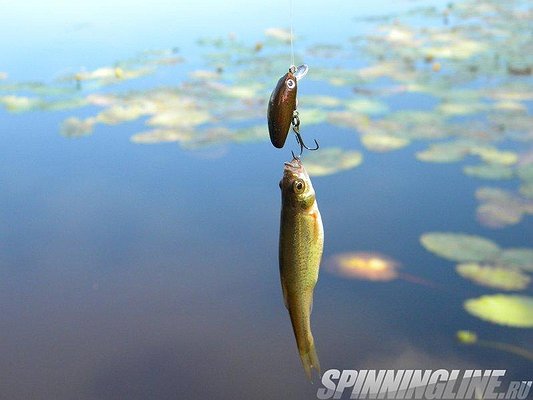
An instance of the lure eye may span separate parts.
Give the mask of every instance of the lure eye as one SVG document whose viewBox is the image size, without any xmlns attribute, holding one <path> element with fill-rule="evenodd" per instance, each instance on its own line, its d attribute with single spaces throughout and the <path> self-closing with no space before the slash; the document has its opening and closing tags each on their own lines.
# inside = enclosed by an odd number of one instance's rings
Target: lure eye
<svg viewBox="0 0 533 400">
<path fill-rule="evenodd" d="M 305 189 L 305 182 L 299 179 L 298 179 L 294 181 L 293 185 L 293 189 L 294 193 L 299 194 L 303 193 Z"/>
<path fill-rule="evenodd" d="M 289 89 L 293 89 L 295 87 L 295 83 L 293 79 L 288 79 L 290 80 L 287 80 L 286 84 Z"/>
</svg>

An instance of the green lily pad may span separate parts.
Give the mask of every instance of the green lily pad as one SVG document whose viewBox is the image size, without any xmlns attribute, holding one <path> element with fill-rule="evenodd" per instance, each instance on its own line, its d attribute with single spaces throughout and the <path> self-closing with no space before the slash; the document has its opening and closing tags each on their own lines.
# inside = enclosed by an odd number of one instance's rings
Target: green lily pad
<svg viewBox="0 0 533 400">
<path fill-rule="evenodd" d="M 529 272 L 533 272 L 533 248 L 510 248 L 502 251 L 498 258 L 498 263 L 507 266 L 515 267 Z"/>
<path fill-rule="evenodd" d="M 533 182 L 533 163 L 522 165 L 521 165 L 517 167 L 517 171 L 516 171 L 519 178 L 523 181 L 529 182 Z"/>
<path fill-rule="evenodd" d="M 384 134 L 374 134 L 370 133 L 368 134 L 364 134 L 361 138 L 361 142 L 365 148 L 371 151 L 378 152 L 386 152 L 396 150 L 407 146 L 410 142 L 408 139 L 400 138 Z"/>
<path fill-rule="evenodd" d="M 495 324 L 520 328 L 533 328 L 533 297 L 528 296 L 496 294 L 494 295 L 487 295 L 465 301 L 464 307 L 467 312 L 476 317 Z"/>
<path fill-rule="evenodd" d="M 326 121 L 327 116 L 326 112 L 322 109 L 318 108 L 307 108 L 303 109 L 299 109 L 299 115 L 300 119 L 305 126 L 317 124 L 321 123 Z"/>
<path fill-rule="evenodd" d="M 439 256 L 449 260 L 462 262 L 467 261 L 483 261 L 493 259 L 500 251 L 498 245 L 491 241 L 482 237 L 458 233 L 438 232 L 424 233 L 420 239 L 421 244 L 429 251 Z"/>
<path fill-rule="evenodd" d="M 471 331 L 465 330 L 459 330 L 461 331 L 457 331 L 456 336 L 457 339 L 460 343 L 465 344 L 472 344 L 476 343 L 478 339 L 476 333 Z"/>
<path fill-rule="evenodd" d="M 85 119 L 81 119 L 74 117 L 66 119 L 62 124 L 61 129 L 61 135 L 68 137 L 77 137 L 84 136 L 92 134 L 96 120 L 94 117 L 92 117 Z"/>
<path fill-rule="evenodd" d="M 529 199 L 533 199 L 533 181 L 528 181 L 530 182 L 526 182 L 520 185 L 519 192 L 525 197 Z"/>
<path fill-rule="evenodd" d="M 466 166 L 462 169 L 466 175 L 483 179 L 496 180 L 500 180 L 511 179 L 513 176 L 513 169 L 509 167 L 503 165 L 491 164 L 479 164 L 481 165 L 470 166 Z"/>
<path fill-rule="evenodd" d="M 378 115 L 385 114 L 388 110 L 388 106 L 384 103 L 379 101 L 364 99 L 356 99 L 354 100 L 349 100 L 346 104 L 347 108 L 356 112 L 368 115 Z"/>
<path fill-rule="evenodd" d="M 523 217 L 523 213 L 522 208 L 513 203 L 492 203 L 488 203 L 482 204 L 477 208 L 476 213 L 478 221 L 483 225 L 492 228 L 501 228 L 519 223 Z"/>
<path fill-rule="evenodd" d="M 177 142 L 185 140 L 189 140 L 192 136 L 192 132 L 182 131 L 175 129 L 155 129 L 148 131 L 135 134 L 130 139 L 133 143 L 144 144 L 152 144 L 173 142 Z"/>
<path fill-rule="evenodd" d="M 324 176 L 334 174 L 338 172 L 351 169 L 356 167 L 362 163 L 363 157 L 361 153 L 357 151 L 346 151 L 340 148 L 326 148 L 317 153 L 311 152 L 304 157 L 305 167 L 309 174 L 315 176 Z"/>
<path fill-rule="evenodd" d="M 464 144 L 457 142 L 450 142 L 444 143 L 433 144 L 427 149 L 416 153 L 416 158 L 421 161 L 439 163 L 452 163 L 460 161 L 469 153 L 469 148 Z"/>
<path fill-rule="evenodd" d="M 459 275 L 480 285 L 492 288 L 512 291 L 515 290 L 522 290 L 528 287 L 530 281 L 530 277 L 522 272 L 520 270 L 497 266 L 483 266 L 477 263 L 464 263 L 457 265 L 456 270 Z"/>
<path fill-rule="evenodd" d="M 478 146 L 471 148 L 470 154 L 477 155 L 484 161 L 491 164 L 505 165 L 507 166 L 515 164 L 518 160 L 518 156 L 515 152 L 509 151 L 502 151 L 493 147 L 485 146 Z"/>
<path fill-rule="evenodd" d="M 304 108 L 308 106 L 315 107 L 319 107 L 332 108 L 340 106 L 342 102 L 340 98 L 330 96 L 314 95 L 309 95 L 307 96 L 299 96 L 298 100 L 299 102 L 299 108 Z"/>
</svg>

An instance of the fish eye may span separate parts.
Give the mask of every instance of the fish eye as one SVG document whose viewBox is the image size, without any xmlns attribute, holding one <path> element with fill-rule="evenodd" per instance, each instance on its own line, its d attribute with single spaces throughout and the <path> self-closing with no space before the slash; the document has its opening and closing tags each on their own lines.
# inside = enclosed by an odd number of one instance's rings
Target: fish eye
<svg viewBox="0 0 533 400">
<path fill-rule="evenodd" d="M 290 80 L 287 80 L 286 84 L 289 89 L 291 89 L 295 87 L 295 83 L 293 79 L 288 79 Z"/>
<path fill-rule="evenodd" d="M 304 192 L 305 188 L 305 182 L 300 179 L 298 179 L 294 181 L 293 186 L 293 190 L 296 194 L 300 194 Z"/>
</svg>

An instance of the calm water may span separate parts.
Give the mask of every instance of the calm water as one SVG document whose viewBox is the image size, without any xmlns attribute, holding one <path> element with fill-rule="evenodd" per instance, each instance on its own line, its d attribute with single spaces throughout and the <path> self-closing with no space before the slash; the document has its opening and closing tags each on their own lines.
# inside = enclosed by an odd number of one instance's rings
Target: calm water
<svg viewBox="0 0 533 400">
<path fill-rule="evenodd" d="M 93 115 L 92 107 L 56 112 L 0 113 L 0 131 L 3 143 L 0 159 L 0 328 L 2 399 L 84 399 L 315 399 L 316 387 L 305 381 L 288 316 L 281 298 L 277 260 L 280 197 L 278 183 L 290 149 L 278 151 L 267 143 L 229 144 L 197 151 L 184 150 L 174 143 L 149 146 L 131 143 L 130 135 L 145 130 L 143 119 L 116 125 L 97 125 L 92 135 L 78 138 L 61 137 L 58 130 L 65 117 Z M 530 378 L 531 363 L 513 355 L 480 347 L 459 346 L 453 337 L 458 329 L 471 329 L 482 336 L 532 349 L 532 331 L 493 325 L 468 315 L 462 308 L 463 300 L 490 292 L 457 276 L 451 263 L 424 251 L 418 237 L 426 231 L 455 231 L 487 236 L 504 247 L 530 247 L 533 230 L 531 216 L 518 224 L 498 230 L 484 228 L 475 220 L 476 201 L 473 194 L 482 183 L 461 173 L 462 164 L 426 164 L 412 156 L 425 146 L 417 143 L 395 152 L 380 155 L 363 150 L 356 135 L 323 122 L 305 129 L 306 138 L 317 138 L 323 147 L 338 146 L 363 151 L 365 159 L 360 167 L 333 175 L 313 178 L 326 235 L 324 258 L 345 251 L 379 251 L 401 262 L 406 272 L 437 284 L 434 288 L 400 280 L 382 283 L 343 279 L 322 271 L 316 290 L 312 326 L 323 369 L 422 368 L 456 368 L 507 369 L 510 380 Z M 142 50 L 179 45 L 182 56 L 194 59 L 196 37 L 233 31 L 256 37 L 267 27 L 288 24 L 285 12 L 281 21 L 274 6 L 255 6 L 239 16 L 230 13 L 218 19 L 216 4 L 163 4 L 158 12 L 141 4 L 124 3 L 98 12 L 98 3 L 81 5 L 52 0 L 49 9 L 58 10 L 58 16 L 42 15 L 44 4 L 29 2 L 6 6 L 9 12 L 0 18 L 2 59 L 0 69 L 16 80 L 48 80 L 64 71 L 107 65 Z M 381 4 L 365 11 L 352 2 L 338 2 L 337 12 L 318 3 L 299 7 L 298 30 L 309 37 L 318 34 L 310 29 L 325 12 L 324 35 L 334 36 L 340 29 L 358 30 L 351 16 L 380 11 Z M 140 86 L 152 87 L 181 79 L 169 71 L 141 80 Z M 14 28 L 26 20 L 20 43 Z M 249 9 L 236 2 L 230 10 Z M 256 22 L 246 16 L 261 14 Z M 402 101 L 390 104 L 401 109 Z"/>
</svg>

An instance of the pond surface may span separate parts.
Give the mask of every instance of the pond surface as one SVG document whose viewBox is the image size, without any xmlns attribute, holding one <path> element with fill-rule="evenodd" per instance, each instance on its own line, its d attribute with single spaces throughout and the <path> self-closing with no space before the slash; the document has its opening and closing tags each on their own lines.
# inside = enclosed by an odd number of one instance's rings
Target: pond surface
<svg viewBox="0 0 533 400">
<path fill-rule="evenodd" d="M 0 121 L 3 149 L 0 159 L 0 319 L 2 395 L 9 399 L 313 399 L 317 388 L 305 379 L 280 290 L 277 254 L 280 205 L 279 181 L 284 163 L 298 147 L 291 134 L 283 151 L 270 146 L 264 113 L 270 91 L 291 62 L 287 34 L 289 4 L 262 6 L 236 2 L 229 6 L 162 3 L 160 9 L 123 2 L 111 6 L 50 1 L 48 14 L 44 2 L 23 1 L 1 16 Z M 456 341 L 457 330 L 471 330 L 484 340 L 511 344 L 533 351 L 530 308 L 518 315 L 518 327 L 465 311 L 464 301 L 492 294 L 520 295 L 531 302 L 532 260 L 511 264 L 501 254 L 508 248 L 530 249 L 533 242 L 531 164 L 532 60 L 509 44 L 526 42 L 523 23 L 532 24 L 526 3 L 477 2 L 486 8 L 473 11 L 473 3 L 401 2 L 390 11 L 382 1 L 362 9 L 352 2 L 295 2 L 296 62 L 310 64 L 309 74 L 299 85 L 302 133 L 309 143 L 316 138 L 322 147 L 316 154 L 304 153 L 303 162 L 318 171 L 312 178 L 325 229 L 324 263 L 315 293 L 312 327 L 323 369 L 508 369 L 507 379 L 531 379 L 531 361 L 512 353 Z M 398 278 L 382 281 L 346 278 L 324 267 L 337 254 L 361 251 L 394 260 L 400 268 Z M 419 239 L 429 231 L 476 235 L 498 244 L 494 257 L 462 257 L 471 248 L 428 252 Z M 519 271 L 527 282 L 521 289 L 507 290 L 477 284 L 456 273 L 456 264 L 467 261 Z M 488 68 L 487 46 L 504 50 L 494 68 Z M 453 143 L 435 156 L 451 162 L 436 162 L 429 146 L 436 143 Z M 483 13 L 475 31 L 466 22 L 474 11 Z M 490 174 L 468 171 L 463 166 L 489 165 Z M 496 188 L 490 200 L 478 193 L 482 187 Z M 518 22 L 500 30 L 510 12 Z M 389 62 L 402 56 L 402 66 Z M 484 200 L 492 205 L 480 210 Z"/>
</svg>

